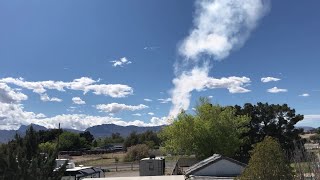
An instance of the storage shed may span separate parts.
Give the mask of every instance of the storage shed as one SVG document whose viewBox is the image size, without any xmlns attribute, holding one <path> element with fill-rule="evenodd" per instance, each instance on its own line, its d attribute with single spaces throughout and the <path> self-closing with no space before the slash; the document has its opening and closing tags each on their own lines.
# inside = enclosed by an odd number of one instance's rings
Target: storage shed
<svg viewBox="0 0 320 180">
<path fill-rule="evenodd" d="M 149 158 L 145 158 L 140 160 L 139 166 L 139 170 L 140 176 L 157 176 L 164 175 L 165 173 L 165 159 L 162 157 L 151 157 Z"/>
</svg>

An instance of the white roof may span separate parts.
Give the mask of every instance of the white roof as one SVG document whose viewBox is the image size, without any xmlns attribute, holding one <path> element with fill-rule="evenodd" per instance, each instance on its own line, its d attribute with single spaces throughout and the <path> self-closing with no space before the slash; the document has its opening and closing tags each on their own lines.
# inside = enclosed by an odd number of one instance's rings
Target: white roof
<svg viewBox="0 0 320 180">
<path fill-rule="evenodd" d="M 153 160 L 151 159 L 159 160 L 163 160 L 165 158 L 163 157 L 157 157 L 153 158 L 147 157 L 149 158 L 144 158 L 140 160 Z"/>
<path fill-rule="evenodd" d="M 80 170 L 89 169 L 93 167 L 81 167 L 77 166 L 79 167 L 69 168 L 71 169 L 66 169 L 66 171 L 76 171 Z"/>
<path fill-rule="evenodd" d="M 128 177 L 118 177 L 102 178 L 86 178 L 82 180 L 185 180 L 185 177 L 182 175 L 173 175 L 171 176 L 144 176 Z"/>
</svg>

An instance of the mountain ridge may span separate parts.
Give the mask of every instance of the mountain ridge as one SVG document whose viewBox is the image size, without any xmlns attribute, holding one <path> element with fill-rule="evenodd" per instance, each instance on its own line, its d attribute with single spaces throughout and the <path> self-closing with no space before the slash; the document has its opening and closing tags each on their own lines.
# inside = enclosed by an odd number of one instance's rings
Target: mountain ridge
<svg viewBox="0 0 320 180">
<path fill-rule="evenodd" d="M 127 137 L 130 133 L 134 131 L 138 133 L 142 133 L 148 130 L 154 131 L 156 132 L 160 131 L 163 126 L 151 126 L 146 127 L 130 125 L 131 126 L 123 126 L 112 124 L 101 124 L 103 125 L 98 125 L 90 127 L 84 131 L 88 131 L 96 138 L 110 136 L 114 133 L 120 133 L 121 136 Z M 35 124 L 31 124 L 29 125 L 22 125 L 16 130 L 0 130 L 0 143 L 5 143 L 13 139 L 16 133 L 22 136 L 26 135 L 25 134 L 27 129 L 31 126 L 37 131 L 42 130 L 49 130 L 49 129 L 43 126 Z M 71 129 L 67 129 L 61 128 L 65 131 L 74 132 L 74 133 L 78 133 L 85 132 L 83 131 Z"/>
</svg>

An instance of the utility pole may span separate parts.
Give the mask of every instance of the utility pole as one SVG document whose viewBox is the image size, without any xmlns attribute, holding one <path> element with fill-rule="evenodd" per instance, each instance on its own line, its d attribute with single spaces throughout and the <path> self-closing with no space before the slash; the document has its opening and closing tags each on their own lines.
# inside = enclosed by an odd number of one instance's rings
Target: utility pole
<svg viewBox="0 0 320 180">
<path fill-rule="evenodd" d="M 57 159 L 59 159 L 59 144 L 60 140 L 59 142 L 60 130 L 60 124 L 59 122 L 58 128 L 58 132 L 57 145 L 57 153 L 58 151 L 57 155 Z"/>
</svg>

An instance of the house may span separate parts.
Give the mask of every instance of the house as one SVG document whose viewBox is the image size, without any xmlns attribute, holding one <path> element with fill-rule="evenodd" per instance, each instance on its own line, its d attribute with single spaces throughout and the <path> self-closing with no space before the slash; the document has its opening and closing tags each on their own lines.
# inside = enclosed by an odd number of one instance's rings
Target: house
<svg viewBox="0 0 320 180">
<path fill-rule="evenodd" d="M 185 180 L 185 177 L 182 175 L 178 176 L 145 176 L 129 177 L 116 177 L 102 178 L 84 179 L 82 180 Z"/>
<path fill-rule="evenodd" d="M 185 175 L 191 179 L 232 179 L 235 177 L 239 176 L 244 170 L 246 166 L 246 164 L 240 162 L 235 160 L 218 154 L 214 154 L 214 155 L 206 159 L 195 164 L 189 168 L 185 171 Z"/>
</svg>

